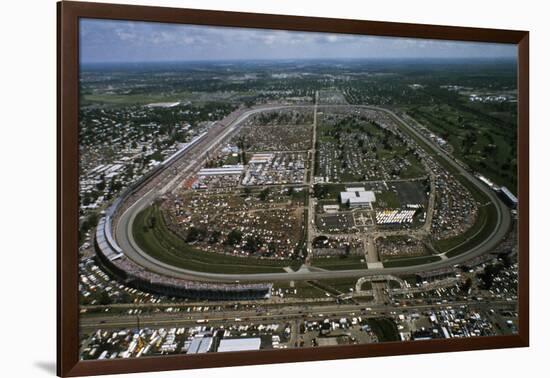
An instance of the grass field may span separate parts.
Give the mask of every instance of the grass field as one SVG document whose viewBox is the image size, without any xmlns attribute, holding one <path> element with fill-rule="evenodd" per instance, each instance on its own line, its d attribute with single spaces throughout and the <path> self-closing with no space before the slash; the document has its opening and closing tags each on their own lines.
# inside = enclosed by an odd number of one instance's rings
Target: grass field
<svg viewBox="0 0 550 378">
<path fill-rule="evenodd" d="M 394 280 L 390 280 L 389 283 L 389 287 L 392 289 L 397 289 L 401 288 L 401 286 L 400 282 Z"/>
<path fill-rule="evenodd" d="M 218 92 L 209 95 L 204 93 L 181 90 L 175 91 L 140 93 L 133 93 L 129 94 L 123 93 L 86 93 L 82 94 L 81 105 L 100 104 L 114 106 L 143 105 L 152 103 L 167 102 L 180 102 L 191 101 L 195 104 L 200 104 L 214 101 L 219 102 L 232 102 L 240 96 L 244 96 L 249 92 L 241 92 L 230 94 L 226 94 Z"/>
<path fill-rule="evenodd" d="M 409 109 L 408 113 L 426 126 L 446 139 L 453 147 L 453 154 L 473 168 L 496 182 L 506 186 L 515 192 L 517 181 L 515 173 L 515 121 L 512 117 L 505 121 L 496 118 L 489 112 L 474 108 L 469 103 L 467 107 L 456 103 L 456 106 L 446 105 L 440 105 L 420 106 Z"/>
<path fill-rule="evenodd" d="M 311 285 L 307 282 L 303 281 L 296 281 L 292 288 L 288 282 L 275 282 L 273 286 L 274 290 L 280 289 L 284 290 L 288 290 L 292 292 L 292 294 L 285 294 L 285 297 L 296 298 L 316 298 L 325 297 L 325 292 L 319 288 Z M 296 289 L 297 293 L 293 294 L 293 289 Z"/>
<path fill-rule="evenodd" d="M 384 191 L 376 194 L 376 202 L 374 203 L 374 207 L 383 209 L 390 208 L 399 208 L 401 204 L 398 197 L 396 193 L 392 191 Z"/>
<path fill-rule="evenodd" d="M 230 273 L 241 274 L 262 273 L 283 272 L 283 267 L 291 266 L 295 269 L 299 268 L 300 262 L 287 260 L 274 260 L 240 257 L 197 250 L 185 242 L 167 228 L 160 210 L 156 205 L 143 210 L 137 215 L 133 225 L 133 235 L 138 245 L 151 256 L 163 262 L 178 267 L 198 271 L 216 273 Z M 154 227 L 149 228 L 151 216 L 155 218 Z"/>
<path fill-rule="evenodd" d="M 355 289 L 355 284 L 358 279 L 341 278 L 343 279 L 318 280 L 314 281 L 295 281 L 294 285 L 292 288 L 288 282 L 276 282 L 273 287 L 275 290 L 279 289 L 288 290 L 292 293 L 285 294 L 285 296 L 299 298 L 325 298 L 327 292 L 333 295 L 336 295 L 350 293 L 350 288 Z M 292 291 L 296 289 L 297 293 L 295 295 Z M 370 289 L 370 287 L 364 290 Z"/>
<path fill-rule="evenodd" d="M 361 290 L 364 291 L 372 290 L 372 282 L 370 281 L 364 281 L 361 286 Z"/>
<path fill-rule="evenodd" d="M 357 280 L 356 278 L 342 278 L 340 279 L 322 280 L 318 280 L 319 283 L 327 287 L 329 287 L 341 293 L 350 293 L 350 289 L 355 289 L 355 287 Z M 366 287 L 366 285 L 363 286 Z"/>
<path fill-rule="evenodd" d="M 86 94 L 82 96 L 82 102 L 84 105 L 89 104 L 98 103 L 110 105 L 140 105 L 159 102 L 166 102 L 181 101 L 189 97 L 189 93 L 182 92 L 180 93 L 165 94 L 163 93 L 139 94 Z"/>
<path fill-rule="evenodd" d="M 340 257 L 318 258 L 314 258 L 312 261 L 312 265 L 323 269 L 332 270 L 342 270 L 363 269 L 367 268 L 366 262 L 360 262 L 365 259 L 364 256 L 349 256 L 347 257 Z"/>
<path fill-rule="evenodd" d="M 418 256 L 420 257 L 405 258 L 395 259 L 384 261 L 383 264 L 385 268 L 398 267 L 410 266 L 424 264 L 434 262 L 441 260 L 440 256 Z"/>
</svg>

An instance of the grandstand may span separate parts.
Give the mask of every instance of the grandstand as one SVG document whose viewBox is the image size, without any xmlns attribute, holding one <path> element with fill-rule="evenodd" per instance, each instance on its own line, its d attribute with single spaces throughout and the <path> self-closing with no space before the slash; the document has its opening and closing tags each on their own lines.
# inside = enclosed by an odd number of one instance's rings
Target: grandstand
<svg viewBox="0 0 550 378">
<path fill-rule="evenodd" d="M 99 263 L 108 271 L 122 279 L 126 285 L 144 291 L 160 295 L 170 296 L 188 299 L 213 300 L 256 300 L 269 298 L 272 287 L 271 283 L 232 284 L 200 282 L 180 279 L 162 275 L 149 271 L 132 261 L 122 254 L 118 254 L 106 243 L 101 243 L 96 239 L 95 245 Z"/>
</svg>

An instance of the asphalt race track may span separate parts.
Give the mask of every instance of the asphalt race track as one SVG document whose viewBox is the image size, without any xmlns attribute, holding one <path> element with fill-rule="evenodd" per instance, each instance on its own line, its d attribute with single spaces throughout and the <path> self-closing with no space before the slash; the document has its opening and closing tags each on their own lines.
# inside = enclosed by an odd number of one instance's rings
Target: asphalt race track
<svg viewBox="0 0 550 378">
<path fill-rule="evenodd" d="M 394 113 L 387 109 L 370 106 L 336 105 L 330 105 L 321 107 L 352 107 L 370 109 L 385 112 L 395 119 L 400 126 L 431 147 L 432 151 L 426 152 L 438 155 L 445 160 L 488 197 L 495 206 L 497 211 L 497 224 L 491 234 L 483 241 L 469 250 L 459 255 L 424 264 L 402 267 L 329 271 L 305 268 L 292 272 L 248 274 L 243 275 L 211 273 L 195 271 L 179 268 L 162 262 L 150 256 L 137 245 L 132 234 L 132 224 L 137 214 L 142 210 L 150 205 L 155 198 L 159 196 L 159 191 L 151 190 L 130 206 L 120 217 L 117 223 L 113 225 L 117 242 L 129 259 L 155 273 L 182 279 L 215 282 L 258 282 L 347 278 L 388 274 L 407 274 L 444 268 L 458 264 L 482 255 L 494 249 L 508 232 L 511 224 L 511 218 L 509 210 L 491 189 L 481 182 L 432 142 L 406 123 Z M 200 160 L 212 147 L 222 142 L 229 135 L 237 130 L 239 126 L 246 118 L 255 113 L 286 108 L 313 108 L 314 105 L 282 105 L 256 108 L 242 114 L 228 126 L 225 131 L 212 137 L 208 136 L 184 153 L 178 160 L 185 159 L 191 154 L 195 154 L 187 167 L 182 173 L 190 173 Z"/>
</svg>

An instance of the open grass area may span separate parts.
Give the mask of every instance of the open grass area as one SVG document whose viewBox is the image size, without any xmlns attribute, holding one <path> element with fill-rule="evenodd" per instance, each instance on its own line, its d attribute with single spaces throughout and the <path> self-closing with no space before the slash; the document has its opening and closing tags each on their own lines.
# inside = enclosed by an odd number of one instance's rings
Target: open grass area
<svg viewBox="0 0 550 378">
<path fill-rule="evenodd" d="M 321 280 L 316 281 L 322 285 L 333 289 L 341 293 L 350 293 L 350 289 L 355 289 L 355 287 L 357 280 L 356 278 L 343 278 L 339 279 Z"/>
<path fill-rule="evenodd" d="M 495 182 L 506 186 L 515 192 L 517 181 L 515 173 L 516 162 L 515 120 L 513 116 L 506 120 L 495 117 L 486 109 L 476 109 L 476 107 L 490 107 L 490 104 L 465 104 L 457 103 L 453 105 L 438 105 L 420 106 L 412 108 L 408 111 L 411 116 L 448 141 L 453 148 L 453 155 L 463 161 L 475 170 L 481 172 Z M 510 111 L 503 114 L 512 115 Z"/>
<path fill-rule="evenodd" d="M 397 193 L 393 191 L 383 191 L 376 194 L 376 201 L 373 205 L 377 208 L 385 209 L 390 208 L 399 208 L 401 204 L 398 197 Z"/>
<path fill-rule="evenodd" d="M 390 319 L 386 318 L 367 318 L 367 323 L 371 328 L 378 338 L 379 342 L 399 341 L 399 336 L 396 324 Z"/>
<path fill-rule="evenodd" d="M 315 197 L 319 199 L 332 200 L 338 201 L 339 196 L 340 192 L 345 191 L 347 184 L 315 184 L 314 189 Z"/>
<path fill-rule="evenodd" d="M 466 177 L 460 174 L 460 175 L 455 174 L 455 178 L 465 187 L 466 187 L 473 197 L 477 202 L 483 204 L 490 200 L 488 198 L 480 189 L 473 185 L 471 183 Z"/>
<path fill-rule="evenodd" d="M 421 177 L 426 174 L 426 172 L 420 161 L 415 159 L 410 159 L 407 161 L 411 164 L 401 171 L 400 176 L 403 179 L 411 179 Z"/>
<path fill-rule="evenodd" d="M 82 96 L 82 101 L 84 105 L 91 104 L 98 104 L 96 103 L 111 105 L 141 105 L 158 102 L 168 102 L 181 101 L 189 97 L 189 93 L 184 92 L 167 94 L 162 93 L 140 94 L 86 94 Z"/>
<path fill-rule="evenodd" d="M 295 281 L 294 286 L 291 287 L 288 282 L 274 282 L 273 289 L 276 293 L 279 289 L 282 291 L 285 298 L 318 298 L 325 297 L 325 292 L 319 288 L 311 285 L 305 281 Z M 296 294 L 294 294 L 294 289 L 296 289 Z"/>
<path fill-rule="evenodd" d="M 355 289 L 355 284 L 357 279 L 344 278 L 340 279 L 321 280 L 311 281 L 295 281 L 292 287 L 289 282 L 275 282 L 273 288 L 276 296 L 280 290 L 285 298 L 326 298 L 326 293 L 336 296 L 342 294 L 346 294 L 350 293 L 350 288 Z M 370 290 L 373 286 L 366 287 L 366 284 L 364 290 Z M 297 293 L 293 293 L 295 289 Z"/>
<path fill-rule="evenodd" d="M 370 281 L 364 281 L 361 286 L 361 290 L 364 291 L 372 290 L 372 282 Z"/>
<path fill-rule="evenodd" d="M 283 267 L 290 266 L 297 270 L 301 263 L 297 261 L 285 260 L 276 260 L 241 257 L 197 250 L 176 235 L 167 228 L 160 210 L 156 205 L 145 209 L 137 215 L 133 225 L 133 235 L 138 245 L 151 256 L 163 262 L 178 267 L 198 271 L 216 273 L 228 273 L 241 274 L 262 273 L 283 272 Z M 151 222 L 152 217 L 155 221 Z"/>
<path fill-rule="evenodd" d="M 92 105 L 123 106 L 134 105 L 146 105 L 151 103 L 168 102 L 182 102 L 191 101 L 195 104 L 202 104 L 214 101 L 218 102 L 230 103 L 234 101 L 238 101 L 239 97 L 247 95 L 247 91 L 228 93 L 217 92 L 213 93 L 199 92 L 195 92 L 182 89 L 174 91 L 156 91 L 144 93 L 83 93 L 81 97 L 81 105 Z"/>
<path fill-rule="evenodd" d="M 410 266 L 424 264 L 434 262 L 441 260 L 440 256 L 418 256 L 420 257 L 404 258 L 398 258 L 390 260 L 384 261 L 383 264 L 385 268 L 398 267 Z"/>
<path fill-rule="evenodd" d="M 312 259 L 312 265 L 323 269 L 332 270 L 344 270 L 363 269 L 367 269 L 366 261 L 361 262 L 361 260 L 365 260 L 364 256 L 349 256 L 347 257 L 339 257 L 317 258 Z"/>
<path fill-rule="evenodd" d="M 401 286 L 400 282 L 399 282 L 395 280 L 390 280 L 389 283 L 389 287 L 392 289 L 397 289 L 401 288 Z"/>
</svg>

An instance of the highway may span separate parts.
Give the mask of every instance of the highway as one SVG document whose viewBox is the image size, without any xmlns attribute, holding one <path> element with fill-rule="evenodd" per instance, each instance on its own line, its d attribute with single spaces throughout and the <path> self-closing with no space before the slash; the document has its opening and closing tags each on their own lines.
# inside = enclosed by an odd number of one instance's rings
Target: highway
<svg viewBox="0 0 550 378">
<path fill-rule="evenodd" d="M 472 309 L 484 310 L 495 309 L 504 309 L 515 310 L 515 303 L 502 300 L 496 301 L 482 301 L 476 302 L 464 301 L 436 304 L 416 304 L 400 308 L 392 305 L 374 304 L 349 305 L 345 304 L 337 305 L 312 305 L 297 307 L 290 306 L 285 309 L 273 309 L 267 308 L 260 312 L 254 311 L 214 311 L 199 313 L 188 313 L 184 312 L 172 313 L 147 313 L 139 315 L 139 322 L 142 327 L 187 327 L 197 325 L 197 319 L 208 319 L 209 325 L 216 324 L 226 325 L 230 322 L 237 325 L 241 322 L 234 322 L 235 317 L 241 319 L 243 324 L 258 323 L 272 323 L 296 319 L 317 320 L 327 318 L 348 317 L 354 312 L 356 316 L 367 317 L 377 317 L 391 312 L 405 309 L 410 312 L 416 311 L 420 312 L 424 311 L 443 310 L 449 307 L 456 308 L 460 306 L 467 306 Z M 82 314 L 80 322 L 80 328 L 85 330 L 133 328 L 137 326 L 138 316 L 125 314 L 116 315 L 90 314 Z"/>
<path fill-rule="evenodd" d="M 152 201 L 165 191 L 151 190 L 141 197 L 124 212 L 114 226 L 116 240 L 128 258 L 151 271 L 159 274 L 187 280 L 214 282 L 265 282 L 299 280 L 310 280 L 344 278 L 357 278 L 365 276 L 392 274 L 406 274 L 439 269 L 461 263 L 489 252 L 497 246 L 510 228 L 511 218 L 509 210 L 490 188 L 486 186 L 466 170 L 444 151 L 405 122 L 393 112 L 387 109 L 372 106 L 360 105 L 331 105 L 323 107 L 331 108 L 336 107 L 371 109 L 384 112 L 396 120 L 398 124 L 408 133 L 413 135 L 427 145 L 433 151 L 425 151 L 432 155 L 437 155 L 443 159 L 489 198 L 496 208 L 497 212 L 497 223 L 495 228 L 486 239 L 468 251 L 456 256 L 446 258 L 439 261 L 418 265 L 402 267 L 344 270 L 336 271 L 310 270 L 306 267 L 294 272 L 267 273 L 249 274 L 244 275 L 211 273 L 194 271 L 173 266 L 160 261 L 150 256 L 137 245 L 132 232 L 132 225 L 137 214 L 152 203 Z M 178 173 L 178 177 L 183 177 L 194 170 L 209 151 L 223 142 L 228 136 L 237 131 L 241 123 L 250 116 L 259 112 L 289 108 L 312 108 L 316 105 L 282 105 L 257 108 L 245 112 L 230 124 L 225 131 L 205 138 L 178 159 L 180 161 L 189 155 L 194 156 L 188 166 L 182 171 Z"/>
</svg>

